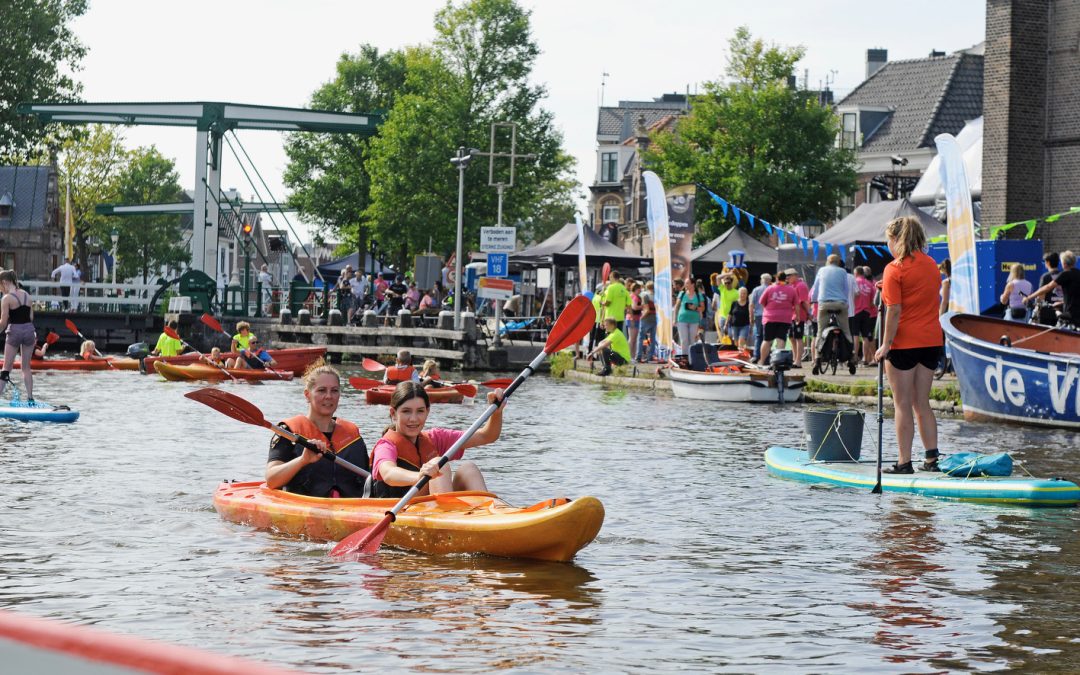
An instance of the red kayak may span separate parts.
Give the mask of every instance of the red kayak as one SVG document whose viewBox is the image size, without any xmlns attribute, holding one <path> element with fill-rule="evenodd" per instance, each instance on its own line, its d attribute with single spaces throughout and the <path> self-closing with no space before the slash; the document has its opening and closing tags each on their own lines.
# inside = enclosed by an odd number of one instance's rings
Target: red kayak
<svg viewBox="0 0 1080 675">
<path fill-rule="evenodd" d="M 461 404 L 465 398 L 472 398 L 476 396 L 477 386 L 466 383 L 458 384 L 439 387 L 427 386 L 426 390 L 431 404 L 442 403 Z M 365 400 L 367 404 L 376 405 L 389 405 L 393 393 L 396 385 L 383 385 L 365 390 Z"/>
<path fill-rule="evenodd" d="M 90 371 L 111 370 L 110 366 L 107 361 L 75 359 L 33 359 L 31 362 L 31 369 L 35 371 L 48 370 L 77 371 Z M 16 371 L 21 366 L 17 361 L 13 367 Z"/>
<path fill-rule="evenodd" d="M 299 348 L 277 349 L 267 350 L 276 363 L 275 370 L 282 372 L 290 372 L 299 377 L 303 375 L 305 371 L 312 363 L 321 358 L 325 358 L 326 347 L 321 346 Z M 200 359 L 194 352 L 174 357 L 147 357 L 145 360 L 147 372 L 154 372 L 154 362 L 161 361 L 171 364 L 185 364 L 194 363 Z M 230 352 L 221 354 L 225 358 L 236 358 L 238 354 Z"/>
</svg>

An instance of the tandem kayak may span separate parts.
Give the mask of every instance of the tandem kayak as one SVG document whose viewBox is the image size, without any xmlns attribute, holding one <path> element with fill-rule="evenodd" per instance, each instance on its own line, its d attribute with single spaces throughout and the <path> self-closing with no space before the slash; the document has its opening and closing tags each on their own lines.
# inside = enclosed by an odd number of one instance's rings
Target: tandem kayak
<svg viewBox="0 0 1080 675">
<path fill-rule="evenodd" d="M 949 500 L 1040 507 L 1071 507 L 1080 502 L 1080 486 L 1060 478 L 1045 479 L 1017 477 L 970 477 L 951 476 L 936 472 L 917 471 L 913 474 L 882 474 L 882 490 L 892 492 L 903 492 Z M 869 491 L 876 484 L 876 460 L 855 462 L 822 462 L 810 461 L 805 450 L 782 447 L 771 447 L 764 453 L 768 471 L 776 476 L 814 483 L 821 483 L 860 488 Z"/>
<path fill-rule="evenodd" d="M 600 501 L 592 497 L 547 500 L 526 508 L 513 507 L 493 494 L 485 492 L 457 492 L 414 498 L 398 515 L 388 529 L 384 543 L 389 546 L 432 554 L 467 553 L 568 562 L 598 534 L 604 518 L 604 508 Z M 397 499 L 337 499 L 310 497 L 268 488 L 260 482 L 221 483 L 213 497 L 214 506 L 223 519 L 318 541 L 338 541 L 359 530 L 377 524 L 396 503 Z"/>
<path fill-rule="evenodd" d="M 70 409 L 65 406 L 55 406 L 37 400 L 32 404 L 22 400 L 14 400 L 6 402 L 0 402 L 0 418 L 13 419 L 23 421 L 34 421 L 64 423 L 70 423 L 76 421 L 79 417 L 79 412 Z"/>
<path fill-rule="evenodd" d="M 292 372 L 296 377 L 301 377 L 309 366 L 320 358 L 324 358 L 326 353 L 326 346 L 317 346 L 300 348 L 272 349 L 267 350 L 276 363 L 275 369 L 279 372 Z M 170 357 L 146 357 L 145 362 L 148 373 L 154 370 L 154 363 L 163 361 L 170 364 L 189 364 L 197 362 L 200 357 L 193 352 L 178 356 Z M 235 352 L 222 353 L 222 357 L 232 359 L 238 356 Z"/>
<path fill-rule="evenodd" d="M 272 372 L 264 370 L 230 368 L 226 370 L 228 374 L 221 369 L 204 363 L 182 364 L 173 364 L 156 361 L 153 366 L 157 373 L 169 381 L 215 381 L 230 380 L 229 374 L 238 379 L 253 381 L 289 381 L 294 377 L 292 371 L 280 371 Z"/>
<path fill-rule="evenodd" d="M 441 403 L 456 404 L 462 403 L 465 398 L 475 398 L 477 391 L 476 385 L 464 383 L 437 387 L 430 386 L 425 388 L 431 404 Z M 368 405 L 388 405 L 395 389 L 395 385 L 385 385 L 365 390 L 365 400 Z"/>
</svg>

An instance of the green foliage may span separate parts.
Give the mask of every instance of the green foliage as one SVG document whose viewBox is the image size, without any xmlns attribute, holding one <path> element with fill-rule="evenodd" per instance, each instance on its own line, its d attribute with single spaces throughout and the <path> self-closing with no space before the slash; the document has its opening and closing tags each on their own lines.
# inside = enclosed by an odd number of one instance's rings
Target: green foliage
<svg viewBox="0 0 1080 675">
<path fill-rule="evenodd" d="M 123 278 L 141 276 L 144 282 L 163 265 L 174 267 L 190 260 L 190 252 L 182 239 L 180 215 L 156 215 L 150 216 L 110 218 L 109 226 L 119 233 L 117 255 L 119 260 L 118 275 Z M 155 146 L 148 148 L 138 148 L 130 154 L 130 160 L 117 177 L 117 196 L 121 204 L 146 204 L 179 202 L 184 194 L 173 161 L 163 156 Z M 107 239 L 103 231 L 100 235 L 103 242 Z"/>
<path fill-rule="evenodd" d="M 573 350 L 562 350 L 552 355 L 549 360 L 550 364 L 550 372 L 553 377 L 558 378 L 563 378 L 568 370 L 572 369 L 574 364 L 574 355 Z"/>
<path fill-rule="evenodd" d="M 746 28 L 739 28 L 729 43 L 728 85 L 718 81 L 704 83 L 704 94 L 693 99 L 690 113 L 678 121 L 674 129 L 656 133 L 645 159 L 667 184 L 701 182 L 744 209 L 778 224 L 794 224 L 810 218 L 830 220 L 841 197 L 855 190 L 855 152 L 835 146 L 839 123 L 833 113 L 808 92 L 788 88 L 787 77 L 804 54 L 802 47 L 788 48 L 765 44 L 759 39 L 753 39 Z M 727 226 L 719 209 L 707 199 L 699 201 L 699 237 L 706 239 L 720 235 Z"/>
<path fill-rule="evenodd" d="M 77 100 L 81 87 L 69 74 L 79 69 L 79 63 L 87 50 L 77 39 L 69 25 L 76 18 L 84 14 L 87 8 L 87 0 L 7 0 L 0 10 L 4 22 L 0 31 L 0 147 L 0 159 L 8 163 L 26 163 L 45 152 L 46 146 L 71 133 L 58 131 L 51 134 L 35 117 L 17 114 L 16 105 L 23 102 L 57 102 Z"/>
</svg>

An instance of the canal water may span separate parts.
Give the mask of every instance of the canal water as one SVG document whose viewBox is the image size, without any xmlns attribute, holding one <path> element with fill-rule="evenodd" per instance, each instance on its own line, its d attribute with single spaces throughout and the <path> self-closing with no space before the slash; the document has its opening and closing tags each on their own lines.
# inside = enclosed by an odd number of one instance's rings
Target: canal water
<svg viewBox="0 0 1080 675">
<path fill-rule="evenodd" d="M 219 520 L 210 497 L 220 480 L 261 478 L 270 435 L 181 397 L 191 386 L 125 372 L 39 375 L 38 397 L 79 408 L 83 418 L 71 426 L 0 422 L 0 607 L 323 673 L 392 669 L 440 672 L 646 672 L 927 672 L 1016 669 L 1064 672 L 1080 670 L 1080 512 L 951 504 L 924 498 L 813 486 L 767 477 L 761 453 L 769 444 L 798 444 L 802 426 L 800 408 L 679 401 L 663 394 L 619 391 L 535 376 L 510 400 L 502 440 L 470 452 L 500 496 L 523 506 L 551 496 L 595 495 L 608 513 L 600 536 L 569 565 L 476 557 L 434 557 L 384 549 L 371 561 L 339 563 L 327 559 L 328 546 L 256 531 Z M 941 422 L 943 450 L 1012 451 L 1035 474 L 1079 477 L 1075 434 L 946 421 Z M 223 385 L 257 404 L 273 421 L 303 411 L 300 384 Z M 363 406 L 360 392 L 347 391 L 340 414 L 357 422 L 370 442 L 383 429 L 387 409 Z M 464 429 L 483 409 L 477 406 L 436 406 L 432 423 Z"/>
</svg>

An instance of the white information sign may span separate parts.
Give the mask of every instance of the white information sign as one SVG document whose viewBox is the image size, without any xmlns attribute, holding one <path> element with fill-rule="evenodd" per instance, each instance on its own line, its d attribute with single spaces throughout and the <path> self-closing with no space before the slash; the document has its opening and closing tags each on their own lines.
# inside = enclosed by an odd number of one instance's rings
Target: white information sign
<svg viewBox="0 0 1080 675">
<path fill-rule="evenodd" d="M 480 251 L 487 253 L 513 253 L 516 247 L 516 227 L 492 227 L 481 227 Z"/>
</svg>

